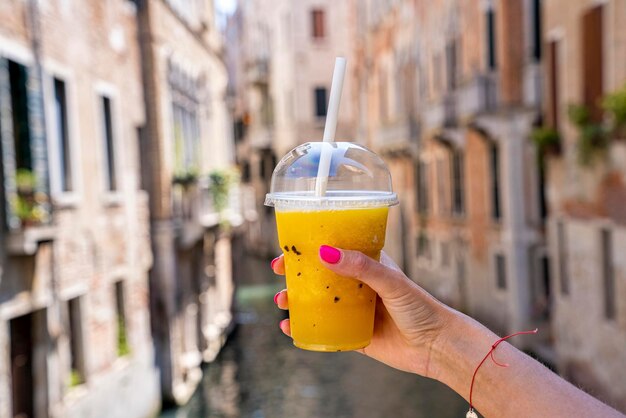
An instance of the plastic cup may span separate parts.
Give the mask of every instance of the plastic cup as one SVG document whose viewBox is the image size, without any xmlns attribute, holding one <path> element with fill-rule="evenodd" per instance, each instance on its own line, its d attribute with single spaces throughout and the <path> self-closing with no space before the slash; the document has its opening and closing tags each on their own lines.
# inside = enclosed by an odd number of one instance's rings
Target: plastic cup
<svg viewBox="0 0 626 418">
<path fill-rule="evenodd" d="M 299 348 L 316 351 L 347 351 L 366 347 L 370 343 L 373 333 L 376 293 L 358 280 L 337 275 L 323 266 L 318 257 L 320 245 L 329 245 L 345 249 L 359 250 L 377 261 L 384 245 L 388 210 L 389 206 L 397 204 L 397 196 L 392 190 L 390 173 L 382 159 L 369 150 L 357 144 L 344 142 L 331 143 L 311 142 L 296 147 L 283 158 L 274 170 L 270 191 L 267 195 L 265 204 L 275 207 L 279 241 L 285 260 L 291 329 L 294 344 Z M 315 186 L 321 152 L 330 153 L 331 161 L 326 191 L 321 197 L 315 195 Z"/>
</svg>

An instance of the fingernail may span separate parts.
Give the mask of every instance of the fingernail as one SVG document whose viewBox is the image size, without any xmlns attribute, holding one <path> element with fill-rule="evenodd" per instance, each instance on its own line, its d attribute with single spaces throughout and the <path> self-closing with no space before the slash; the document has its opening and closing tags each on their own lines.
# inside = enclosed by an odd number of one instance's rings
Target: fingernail
<svg viewBox="0 0 626 418">
<path fill-rule="evenodd" d="M 288 319 L 285 319 L 281 321 L 280 320 L 279 327 L 282 329 L 280 330 L 284 329 L 284 324 L 285 326 L 286 321 L 288 321 Z"/>
<path fill-rule="evenodd" d="M 326 245 L 322 245 L 319 249 L 319 254 L 322 260 L 326 262 L 331 264 L 335 264 L 339 262 L 341 258 L 341 251 L 331 246 Z"/>
<path fill-rule="evenodd" d="M 279 260 L 280 257 L 278 257 L 274 258 L 271 262 L 271 268 L 273 271 L 275 263 Z"/>
<path fill-rule="evenodd" d="M 281 292 L 279 292 L 275 294 L 274 299 L 273 299 L 275 304 L 279 303 L 278 302 L 278 298 Z"/>
</svg>

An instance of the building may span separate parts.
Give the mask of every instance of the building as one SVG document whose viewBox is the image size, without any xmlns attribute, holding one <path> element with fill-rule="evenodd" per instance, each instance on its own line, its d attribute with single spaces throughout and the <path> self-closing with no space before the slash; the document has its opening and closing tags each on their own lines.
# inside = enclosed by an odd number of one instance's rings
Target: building
<svg viewBox="0 0 626 418">
<path fill-rule="evenodd" d="M 604 97 L 616 94 L 626 97 L 626 3 L 619 0 L 598 2 L 582 0 L 569 1 L 545 0 L 544 4 L 545 76 L 545 124 L 559 134 L 560 146 L 548 156 L 547 185 L 549 208 L 548 229 L 553 275 L 553 320 L 554 342 L 560 373 L 626 412 L 626 379 L 621 371 L 626 363 L 626 159 L 625 131 L 611 131 L 611 111 L 600 106 Z M 585 109 L 588 117 L 582 120 L 572 106 Z M 604 124 L 606 132 L 596 129 Z"/>
<path fill-rule="evenodd" d="M 128 0 L 113 0 L 105 2 L 82 2 L 80 7 L 68 2 L 36 1 L 2 2 L 0 9 L 0 134 L 1 145 L 0 244 L 0 417 L 152 417 L 160 408 L 159 377 L 155 367 L 149 316 L 148 274 L 153 262 L 149 239 L 148 196 L 140 189 L 137 129 L 145 123 L 135 5 Z"/>
<path fill-rule="evenodd" d="M 398 0 L 390 2 L 361 1 L 356 4 L 363 72 L 359 73 L 360 105 L 359 128 L 373 148 L 384 156 L 391 168 L 395 187 L 401 198 L 400 209 L 390 215 L 388 250 L 418 282 L 439 298 L 470 313 L 497 331 L 517 330 L 544 324 L 549 319 L 545 238 L 543 196 L 534 146 L 530 139 L 532 129 L 540 119 L 540 68 L 541 56 L 540 1 L 523 0 L 473 1 L 440 0 L 427 2 Z"/>
<path fill-rule="evenodd" d="M 352 71 L 352 59 L 354 38 L 350 2 L 312 1 L 282 1 L 247 0 L 239 2 L 237 11 L 229 20 L 227 31 L 230 45 L 237 45 L 230 52 L 231 93 L 233 98 L 237 149 L 237 161 L 242 170 L 243 181 L 253 186 L 256 193 L 257 220 L 249 225 L 249 247 L 267 255 L 276 253 L 276 232 L 273 210 L 262 207 L 274 167 L 283 155 L 299 144 L 311 141 L 321 141 L 335 57 L 344 55 L 348 60 L 348 71 Z M 352 77 L 346 77 L 343 90 L 336 140 L 355 140 L 355 126 L 352 96 L 354 92 Z"/>
<path fill-rule="evenodd" d="M 231 237 L 235 227 L 243 222 L 239 205 L 239 190 L 229 170 L 233 161 L 232 132 L 226 102 L 227 73 L 223 59 L 222 42 L 215 23 L 212 1 L 144 0 L 138 2 L 139 39 L 146 110 L 146 125 L 140 130 L 142 177 L 143 185 L 150 195 L 151 236 L 155 262 L 150 276 L 151 316 L 157 363 L 160 369 L 164 403 L 184 404 L 193 393 L 202 375 L 201 364 L 214 358 L 224 341 L 225 335 L 232 323 L 231 307 L 233 296 Z"/>
</svg>

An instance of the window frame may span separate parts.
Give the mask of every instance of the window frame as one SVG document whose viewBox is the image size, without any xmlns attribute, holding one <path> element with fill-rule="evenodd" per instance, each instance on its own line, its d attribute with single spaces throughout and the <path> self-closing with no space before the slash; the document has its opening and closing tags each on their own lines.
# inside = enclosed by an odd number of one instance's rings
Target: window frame
<svg viewBox="0 0 626 418">
<path fill-rule="evenodd" d="M 49 155 L 50 185 L 52 201 L 55 206 L 77 206 L 81 201 L 83 186 L 80 164 L 81 146 L 79 139 L 79 125 L 81 116 L 77 106 L 78 102 L 74 72 L 55 63 L 48 62 L 44 64 L 44 95 L 46 119 L 48 121 L 46 129 L 48 138 L 47 142 Z M 65 89 L 65 100 L 67 131 L 67 141 L 69 148 L 69 155 L 70 173 L 72 184 L 72 190 L 63 190 L 60 186 L 60 178 L 63 174 L 59 165 L 60 158 L 59 153 L 58 130 L 56 125 L 55 110 L 55 80 L 63 81 Z"/>
<path fill-rule="evenodd" d="M 324 8 L 318 7 L 314 7 L 310 9 L 310 19 L 311 29 L 310 33 L 311 39 L 315 42 L 320 42 L 325 40 L 328 38 L 327 27 L 328 26 L 326 20 L 327 20 L 326 11 Z M 321 17 L 321 33 L 317 33 L 318 25 L 317 27 L 318 22 L 317 17 Z"/>
<path fill-rule="evenodd" d="M 123 201 L 122 196 L 123 188 L 121 167 L 123 167 L 122 160 L 122 152 L 123 147 L 120 146 L 121 130 L 121 115 L 119 103 L 119 92 L 117 88 L 110 83 L 104 82 L 96 82 L 94 88 L 95 93 L 94 102 L 94 111 L 96 116 L 97 126 L 95 135 L 98 139 L 96 147 L 98 156 L 100 183 L 104 204 L 109 205 L 120 205 Z M 108 187 L 108 173 L 104 170 L 108 167 L 105 132 L 103 113 L 103 97 L 107 97 L 110 101 L 111 105 L 111 128 L 113 136 L 114 167 L 116 171 L 117 183 L 116 189 L 112 190 Z"/>
<path fill-rule="evenodd" d="M 319 121 L 323 120 L 327 117 L 328 109 L 329 92 L 326 86 L 315 85 L 313 89 L 314 118 Z M 323 115 L 320 115 L 318 111 L 320 109 L 318 100 L 319 98 L 318 93 L 324 91 L 324 98 L 323 103 L 324 110 Z"/>
<path fill-rule="evenodd" d="M 493 252 L 493 263 L 494 283 L 497 291 L 505 292 L 508 291 L 509 285 L 508 269 L 507 264 L 507 259 L 506 254 L 503 250 L 499 250 Z"/>
<path fill-rule="evenodd" d="M 610 227 L 605 227 L 600 229 L 600 253 L 602 281 L 602 296 L 603 300 L 602 307 L 604 319 L 611 322 L 616 322 L 618 317 L 618 298 L 616 297 L 617 287 L 615 269 L 615 259 L 613 255 L 615 246 L 614 241 L 614 233 Z"/>
<path fill-rule="evenodd" d="M 503 211 L 502 180 L 502 165 L 501 144 L 494 140 L 491 139 L 487 141 L 488 147 L 488 154 L 489 194 L 490 218 L 492 222 L 499 224 L 503 221 Z M 498 156 L 497 157 L 494 162 L 494 156 Z"/>
</svg>

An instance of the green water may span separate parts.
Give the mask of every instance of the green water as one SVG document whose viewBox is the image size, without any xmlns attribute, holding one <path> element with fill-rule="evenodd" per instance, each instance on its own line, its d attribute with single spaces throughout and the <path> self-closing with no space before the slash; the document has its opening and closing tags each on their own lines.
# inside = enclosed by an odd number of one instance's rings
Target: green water
<svg viewBox="0 0 626 418">
<path fill-rule="evenodd" d="M 286 315 L 275 308 L 272 299 L 275 292 L 282 287 L 279 280 L 272 276 L 266 263 L 250 259 L 250 271 L 255 272 L 254 278 L 244 278 L 238 291 L 236 316 L 239 325 L 216 361 L 206 367 L 202 384 L 188 405 L 178 409 L 164 412 L 162 418 L 397 418 L 456 418 L 465 416 L 467 406 L 463 399 L 444 386 L 436 382 L 392 369 L 356 353 L 314 353 L 296 349 L 288 338 L 281 333 L 276 324 Z"/>
</svg>

